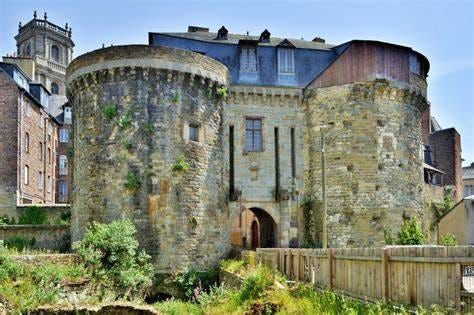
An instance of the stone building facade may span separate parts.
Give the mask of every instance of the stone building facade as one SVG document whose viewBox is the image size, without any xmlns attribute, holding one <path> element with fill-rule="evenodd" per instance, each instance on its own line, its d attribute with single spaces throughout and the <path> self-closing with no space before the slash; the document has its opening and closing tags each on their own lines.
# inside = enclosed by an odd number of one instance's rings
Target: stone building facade
<svg viewBox="0 0 474 315">
<path fill-rule="evenodd" d="M 0 156 L 2 162 L 0 166 L 0 215 L 16 217 L 16 206 L 26 204 L 42 204 L 55 202 L 56 162 L 56 154 L 57 132 L 60 123 L 45 109 L 48 107 L 49 93 L 42 85 L 33 83 L 17 65 L 1 62 L 0 67 L 0 123 L 2 127 L 0 131 Z"/>
<path fill-rule="evenodd" d="M 76 58 L 67 69 L 68 98 L 74 111 L 74 156 L 73 239 L 79 239 L 89 222 L 129 218 L 136 224 L 141 244 L 153 255 L 157 269 L 166 272 L 188 268 L 195 264 L 200 268 L 210 267 L 231 248 L 231 242 L 244 247 L 301 246 L 310 238 L 313 245 L 322 244 L 326 236 L 330 247 L 382 245 L 385 226 L 397 230 L 405 218 L 423 217 L 422 113 L 428 105 L 426 97 L 426 78 L 430 65 L 425 57 L 410 48 L 376 41 L 353 41 L 336 46 L 326 44 L 320 37 L 310 41 L 275 38 L 266 30 L 259 36 L 230 34 L 223 26 L 216 34 L 199 27 L 190 27 L 186 33 L 149 33 L 149 46 L 120 46 L 100 49 Z M 320 202 L 316 202 L 306 211 L 308 198 L 325 201 L 327 217 Z M 321 179 L 323 167 L 326 181 L 325 195 Z M 325 154 L 325 164 L 321 159 L 323 150 Z M 324 131 L 324 143 L 319 141 Z"/>
</svg>

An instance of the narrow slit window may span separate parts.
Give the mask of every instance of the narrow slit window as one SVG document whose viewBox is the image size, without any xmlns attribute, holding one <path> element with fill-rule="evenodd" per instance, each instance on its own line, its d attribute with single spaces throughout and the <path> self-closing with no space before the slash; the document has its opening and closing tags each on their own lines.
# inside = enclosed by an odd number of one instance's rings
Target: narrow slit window
<svg viewBox="0 0 474 315">
<path fill-rule="evenodd" d="M 199 127 L 195 125 L 189 125 L 189 140 L 197 142 L 199 141 Z"/>
</svg>

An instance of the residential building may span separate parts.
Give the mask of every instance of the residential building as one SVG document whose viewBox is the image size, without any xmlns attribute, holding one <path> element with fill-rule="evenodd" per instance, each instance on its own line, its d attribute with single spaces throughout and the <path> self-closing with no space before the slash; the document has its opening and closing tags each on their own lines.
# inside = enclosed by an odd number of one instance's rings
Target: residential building
<svg viewBox="0 0 474 315">
<path fill-rule="evenodd" d="M 462 168 L 462 175 L 463 193 L 463 197 L 468 197 L 474 195 L 474 163 L 469 164 L 471 165 Z"/>
</svg>

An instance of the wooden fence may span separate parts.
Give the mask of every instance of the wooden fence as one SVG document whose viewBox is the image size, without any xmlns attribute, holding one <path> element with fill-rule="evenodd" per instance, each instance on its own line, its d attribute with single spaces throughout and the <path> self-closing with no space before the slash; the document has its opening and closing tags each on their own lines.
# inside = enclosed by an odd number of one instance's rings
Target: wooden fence
<svg viewBox="0 0 474 315">
<path fill-rule="evenodd" d="M 337 290 L 346 295 L 362 299 L 391 301 L 395 303 L 430 306 L 434 304 L 446 306 L 457 310 L 470 311 L 474 301 L 473 294 L 468 291 L 474 289 L 474 274 L 469 273 L 462 276 L 463 269 L 472 270 L 468 266 L 474 266 L 474 246 L 443 247 L 439 246 L 389 246 L 382 248 L 350 248 L 316 249 L 264 248 L 258 248 L 255 255 L 255 262 L 263 264 L 279 271 L 292 280 L 309 282 L 321 287 Z M 472 288 L 463 288 L 462 283 L 472 280 Z M 244 258 L 248 260 L 254 255 L 246 253 Z"/>
</svg>

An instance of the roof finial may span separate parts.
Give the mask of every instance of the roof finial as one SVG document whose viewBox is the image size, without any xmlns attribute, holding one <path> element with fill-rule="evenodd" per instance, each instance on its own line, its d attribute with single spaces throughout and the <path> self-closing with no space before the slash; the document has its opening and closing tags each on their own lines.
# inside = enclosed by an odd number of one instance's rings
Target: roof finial
<svg viewBox="0 0 474 315">
<path fill-rule="evenodd" d="M 22 24 L 20 20 L 18 27 L 19 32 L 20 31 L 22 26 Z"/>
<path fill-rule="evenodd" d="M 65 28 L 66 32 L 68 29 L 68 23 L 66 21 Z"/>
<path fill-rule="evenodd" d="M 45 12 L 44 15 L 44 20 L 47 20 L 47 12 Z"/>
<path fill-rule="evenodd" d="M 248 32 L 247 30 L 246 35 L 249 36 L 249 31 Z"/>
<path fill-rule="evenodd" d="M 37 12 L 38 11 L 34 10 L 33 17 L 35 20 L 37 17 Z"/>
<path fill-rule="evenodd" d="M 71 37 L 72 32 L 72 28 L 70 27 L 68 31 L 68 37 Z"/>
</svg>

